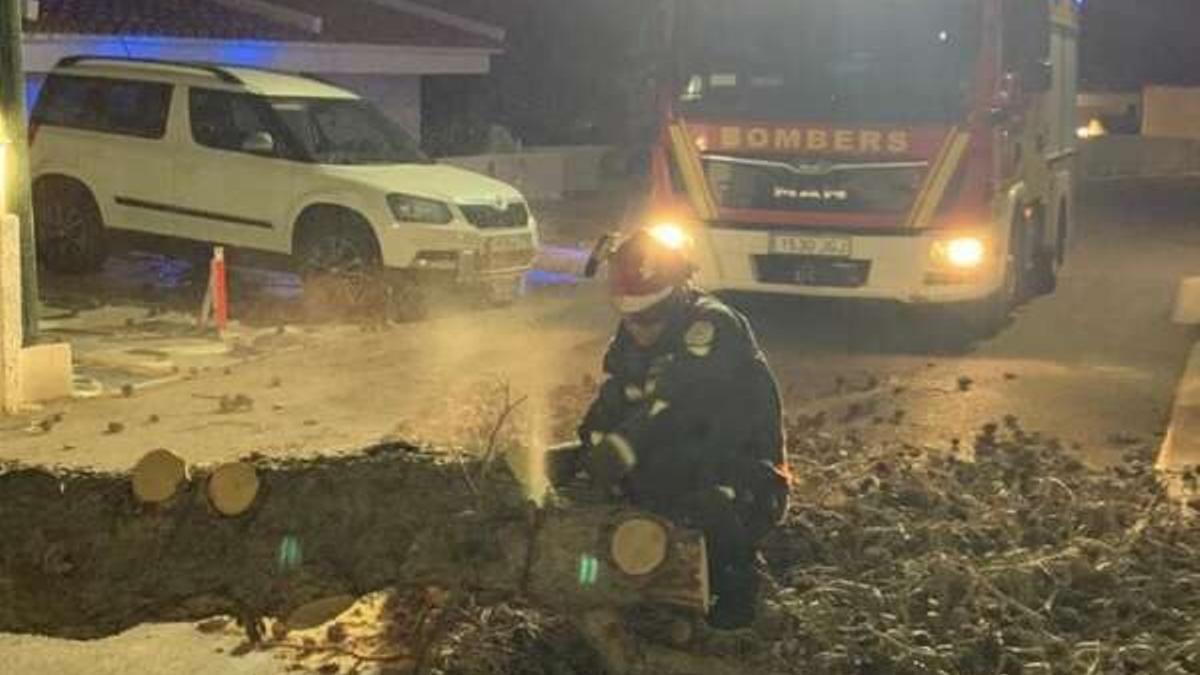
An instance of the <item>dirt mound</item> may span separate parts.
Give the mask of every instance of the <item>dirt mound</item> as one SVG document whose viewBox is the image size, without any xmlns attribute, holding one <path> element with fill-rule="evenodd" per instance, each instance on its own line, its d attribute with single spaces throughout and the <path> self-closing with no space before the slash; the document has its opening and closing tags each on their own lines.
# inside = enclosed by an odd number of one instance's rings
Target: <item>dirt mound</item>
<svg viewBox="0 0 1200 675">
<path fill-rule="evenodd" d="M 1150 451 L 1130 452 L 1122 465 L 1098 472 L 1081 465 L 1053 441 L 1026 432 L 1011 417 L 1002 425 L 988 425 L 969 447 L 933 452 L 864 448 L 853 440 L 820 435 L 796 439 L 791 450 L 797 479 L 796 502 L 784 527 L 771 540 L 766 554 L 781 588 L 767 602 L 778 612 L 772 634 L 764 636 L 783 673 L 788 663 L 816 664 L 825 673 L 1027 673 L 1200 672 L 1200 574 L 1200 535 L 1167 500 L 1152 469 Z"/>
<path fill-rule="evenodd" d="M 1012 418 L 984 428 L 973 442 L 940 451 L 870 447 L 853 437 L 793 428 L 790 452 L 795 481 L 794 503 L 783 526 L 767 541 L 764 558 L 774 582 L 764 595 L 762 615 L 754 630 L 724 635 L 701 632 L 693 651 L 737 657 L 750 673 L 1132 673 L 1200 673 L 1200 532 L 1168 501 L 1153 472 L 1149 450 L 1131 451 L 1121 465 L 1101 471 L 1086 467 L 1049 439 L 1025 432 Z M 568 625 L 555 617 L 474 599 L 454 609 L 428 649 L 427 672 L 472 675 L 496 673 L 597 673 L 599 667 Z"/>
</svg>

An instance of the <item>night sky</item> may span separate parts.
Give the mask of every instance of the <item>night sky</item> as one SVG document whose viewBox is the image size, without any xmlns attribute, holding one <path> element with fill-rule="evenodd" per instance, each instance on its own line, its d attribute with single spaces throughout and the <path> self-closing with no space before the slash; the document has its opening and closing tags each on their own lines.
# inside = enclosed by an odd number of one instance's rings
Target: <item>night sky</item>
<svg viewBox="0 0 1200 675">
<path fill-rule="evenodd" d="M 1200 85 L 1200 0 L 1087 0 L 1083 48 L 1083 75 L 1085 87 L 1099 89 L 1135 89 L 1147 83 Z"/>
<path fill-rule="evenodd" d="M 1083 76 L 1086 87 L 1101 89 L 1135 89 L 1148 83 L 1200 85 L 1200 0 L 1085 0 L 1086 4 L 1083 50 Z M 512 11 L 514 6 L 526 6 L 535 12 L 560 0 L 424 0 L 428 4 L 502 24 L 510 23 L 522 13 Z M 583 6 L 595 4 L 610 8 L 630 3 L 642 7 L 648 6 L 647 0 L 569 0 Z M 520 32 L 519 26 L 510 25 L 515 34 Z M 592 29 L 583 22 L 584 30 Z"/>
</svg>

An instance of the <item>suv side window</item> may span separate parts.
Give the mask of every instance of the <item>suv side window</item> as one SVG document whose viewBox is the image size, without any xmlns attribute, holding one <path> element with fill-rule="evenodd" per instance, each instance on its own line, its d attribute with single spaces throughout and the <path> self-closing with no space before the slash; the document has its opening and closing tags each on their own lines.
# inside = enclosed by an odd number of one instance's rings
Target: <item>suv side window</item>
<svg viewBox="0 0 1200 675">
<path fill-rule="evenodd" d="M 275 150 L 269 153 L 255 152 L 251 154 L 279 155 L 279 139 L 272 124 L 269 112 L 265 104 L 253 95 L 195 88 L 189 90 L 189 106 L 192 137 L 197 144 L 206 147 L 226 151 L 247 152 L 246 143 L 257 135 L 268 134 L 276 145 Z"/>
<path fill-rule="evenodd" d="M 150 139 L 161 139 L 165 134 L 171 99 L 172 84 L 105 78 L 64 75 L 50 75 L 33 112 L 33 121 L 38 124 L 85 130 Z"/>
</svg>

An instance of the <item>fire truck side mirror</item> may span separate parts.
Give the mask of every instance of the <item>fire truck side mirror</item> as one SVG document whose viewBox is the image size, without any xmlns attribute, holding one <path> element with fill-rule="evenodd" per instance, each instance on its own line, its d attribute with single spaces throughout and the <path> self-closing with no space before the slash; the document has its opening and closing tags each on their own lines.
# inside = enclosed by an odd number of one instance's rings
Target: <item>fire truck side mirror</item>
<svg viewBox="0 0 1200 675">
<path fill-rule="evenodd" d="M 605 262 L 611 253 L 613 238 L 611 234 L 606 234 L 599 239 L 593 248 L 584 268 L 584 278 L 592 279 L 596 277 L 602 264 Z"/>
<path fill-rule="evenodd" d="M 1010 72 L 1004 74 L 993 96 L 989 112 L 990 121 L 994 125 L 1006 124 L 1012 118 L 1014 111 L 1018 109 L 1021 96 L 1021 88 L 1018 75 Z"/>
<path fill-rule="evenodd" d="M 1022 94 L 1047 92 L 1051 86 L 1052 71 L 1048 73 L 1051 56 L 1051 18 L 1048 4 L 1043 1 L 1019 0 L 1006 0 L 1003 5 L 1003 62 L 1005 71 L 1017 74 Z"/>
<path fill-rule="evenodd" d="M 1046 93 L 1053 87 L 1053 65 L 1048 61 L 1040 60 L 1028 63 L 1021 78 L 1022 89 L 1028 93 Z"/>
</svg>

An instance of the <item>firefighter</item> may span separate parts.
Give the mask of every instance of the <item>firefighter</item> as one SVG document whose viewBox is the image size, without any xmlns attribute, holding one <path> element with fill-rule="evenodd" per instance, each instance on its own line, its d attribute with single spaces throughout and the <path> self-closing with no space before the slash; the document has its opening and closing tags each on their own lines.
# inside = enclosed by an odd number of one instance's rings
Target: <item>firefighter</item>
<svg viewBox="0 0 1200 675">
<path fill-rule="evenodd" d="M 608 257 L 611 298 L 622 320 L 603 362 L 607 376 L 579 429 L 591 480 L 607 494 L 701 531 L 707 536 L 711 586 L 716 597 L 709 624 L 718 628 L 740 628 L 753 621 L 758 585 L 756 545 L 785 513 L 788 490 L 779 393 L 773 376 L 745 317 L 694 286 L 686 238 L 674 227 L 665 231 L 643 230 L 624 240 Z"/>
</svg>

